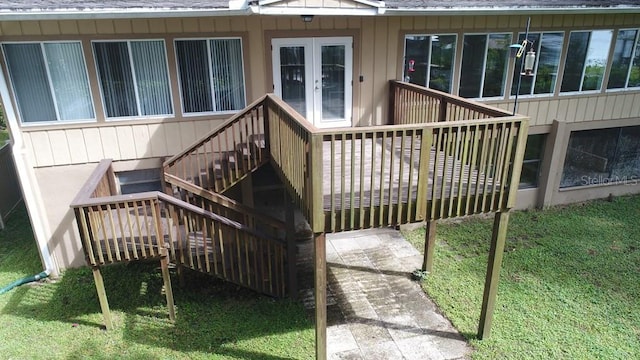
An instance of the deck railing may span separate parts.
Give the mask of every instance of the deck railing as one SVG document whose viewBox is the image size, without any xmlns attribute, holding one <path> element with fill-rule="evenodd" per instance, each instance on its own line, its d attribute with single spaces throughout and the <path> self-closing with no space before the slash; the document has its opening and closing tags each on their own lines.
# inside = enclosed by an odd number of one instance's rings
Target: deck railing
<svg viewBox="0 0 640 360">
<path fill-rule="evenodd" d="M 424 220 L 446 218 L 495 211 L 513 206 L 526 142 L 527 118 L 448 94 L 405 83 L 390 81 L 390 115 L 394 125 L 337 129 L 317 129 L 278 97 L 268 94 L 252 104 L 248 109 L 224 124 L 229 129 L 253 110 L 265 120 L 255 127 L 264 131 L 264 150 L 259 161 L 270 159 L 296 205 L 306 216 L 314 232 L 335 231 L 392 225 Z M 203 147 L 218 134 L 217 130 L 189 150 L 189 154 L 205 153 L 196 147 Z M 186 159 L 191 156 L 178 155 L 173 159 Z"/>
<path fill-rule="evenodd" d="M 324 226 L 327 231 L 339 231 L 409 223 L 422 220 L 447 218 L 495 211 L 512 207 L 517 186 L 526 137 L 526 119 L 518 116 L 495 119 L 423 124 L 419 125 L 400 125 L 342 129 L 330 129 L 319 131 L 313 136 L 322 136 L 324 156 L 325 160 L 323 182 L 313 185 L 323 188 L 325 222 Z"/>
<path fill-rule="evenodd" d="M 407 83 L 391 80 L 390 84 L 389 99 L 389 124 L 420 124 L 436 122 L 473 120 L 512 116 L 510 112 L 480 103 L 472 102 L 467 99 L 439 91 Z"/>
<path fill-rule="evenodd" d="M 321 138 L 315 135 L 318 130 L 304 118 L 278 97 L 268 94 L 265 99 L 268 121 L 267 134 L 269 155 L 289 192 L 294 202 L 311 223 L 321 224 L 322 208 L 321 189 L 314 185 L 322 182 L 322 165 Z M 321 231 L 319 227 L 315 230 Z"/>
<path fill-rule="evenodd" d="M 103 160 L 98 166 L 72 203 L 78 225 L 87 262 L 91 267 L 120 262 L 168 256 L 174 262 L 274 296 L 284 296 L 286 289 L 286 244 L 281 240 L 261 233 L 241 223 L 160 192 L 150 192 L 119 196 L 112 180 L 111 160 Z"/>
</svg>

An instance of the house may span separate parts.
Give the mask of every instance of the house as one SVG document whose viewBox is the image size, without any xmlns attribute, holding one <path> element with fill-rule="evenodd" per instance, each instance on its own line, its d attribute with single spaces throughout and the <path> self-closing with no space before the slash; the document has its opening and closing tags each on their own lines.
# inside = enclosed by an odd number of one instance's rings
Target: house
<svg viewBox="0 0 640 360">
<path fill-rule="evenodd" d="M 85 264 L 75 214 L 68 206 L 101 160 L 110 158 L 120 186 L 133 192 L 159 187 L 161 162 L 180 152 L 267 92 L 275 94 L 319 129 L 368 127 L 388 124 L 393 109 L 389 102 L 390 80 L 403 80 L 530 117 L 530 126 L 516 208 L 538 207 L 640 192 L 640 1 L 546 0 L 535 1 L 457 1 L 450 4 L 431 0 L 231 1 L 66 1 L 8 1 L 0 5 L 0 93 L 12 136 L 17 168 L 45 268 L 55 271 Z M 536 53 L 531 74 L 520 74 L 528 52 Z M 509 47 L 521 43 L 522 57 L 511 57 Z"/>
</svg>

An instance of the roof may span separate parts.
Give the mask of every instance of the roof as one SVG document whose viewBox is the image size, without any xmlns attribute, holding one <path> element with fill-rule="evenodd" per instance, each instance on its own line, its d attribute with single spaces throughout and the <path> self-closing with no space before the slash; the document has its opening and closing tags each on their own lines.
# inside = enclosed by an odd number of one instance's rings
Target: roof
<svg viewBox="0 0 640 360">
<path fill-rule="evenodd" d="M 114 9 L 124 10 L 125 9 L 171 9 L 175 10 L 182 9 L 210 9 L 229 8 L 229 0 L 218 0 L 202 1 L 194 0 L 190 1 L 186 0 L 178 1 L 160 0 L 156 1 L 150 0 L 129 0 L 125 1 L 119 0 L 84 0 L 80 1 L 66 0 L 4 0 L 0 6 L 0 10 L 26 11 L 65 10 L 90 10 L 99 9 L 103 10 Z"/>
<path fill-rule="evenodd" d="M 628 7 L 640 7 L 640 1 L 636 0 L 538 0 L 534 1 L 528 0 L 510 0 L 506 1 L 502 0 L 457 0 L 453 1 L 433 0 L 385 0 L 385 4 L 387 8 L 402 9 L 402 8 L 425 9 L 487 9 L 500 8 L 523 9 L 550 8 L 564 9 L 571 8 L 605 8 Z"/>
<path fill-rule="evenodd" d="M 5 0 L 0 2 L 0 20 L 7 20 L 95 18 L 161 17 L 263 14 L 275 15 L 308 13 L 313 14 L 351 15 L 364 14 L 370 15 L 447 14 L 492 14 L 508 11 L 512 13 L 546 13 L 581 12 L 585 13 L 616 12 L 631 12 L 640 13 L 640 0 L 463 0 L 387 0 L 383 1 L 371 0 L 354 0 L 378 9 L 369 13 L 360 8 L 360 13 L 347 9 L 276 7 L 279 1 L 272 0 L 131 0 Z"/>
</svg>

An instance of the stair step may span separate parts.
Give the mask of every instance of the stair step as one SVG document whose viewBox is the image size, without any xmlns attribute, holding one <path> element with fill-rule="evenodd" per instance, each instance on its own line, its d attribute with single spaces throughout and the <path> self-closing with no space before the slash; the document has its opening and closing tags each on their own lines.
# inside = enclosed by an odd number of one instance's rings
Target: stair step
<svg viewBox="0 0 640 360">
<path fill-rule="evenodd" d="M 264 149 L 266 146 L 265 138 L 264 134 L 253 134 L 249 136 L 249 142 L 255 146 Z"/>
</svg>

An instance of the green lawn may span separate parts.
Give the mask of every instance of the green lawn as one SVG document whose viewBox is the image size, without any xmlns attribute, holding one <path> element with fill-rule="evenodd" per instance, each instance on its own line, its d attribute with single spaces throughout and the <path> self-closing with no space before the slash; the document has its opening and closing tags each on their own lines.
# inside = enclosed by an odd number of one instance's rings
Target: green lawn
<svg viewBox="0 0 640 360">
<path fill-rule="evenodd" d="M 635 196 L 539 211 L 516 212 L 511 216 L 491 336 L 483 341 L 475 339 L 483 290 L 492 220 L 471 219 L 456 223 L 439 224 L 437 230 L 437 242 L 433 273 L 428 276 L 424 283 L 425 290 L 477 350 L 472 356 L 478 359 L 640 359 L 640 196 Z M 424 229 L 405 234 L 417 248 L 423 249 Z"/>
<path fill-rule="evenodd" d="M 5 141 L 9 139 L 8 131 L 5 129 L 1 129 L 0 127 L 0 146 L 4 144 Z"/>
<path fill-rule="evenodd" d="M 314 352 L 314 332 L 312 323 L 301 304 L 286 300 L 275 300 L 220 283 L 207 276 L 187 276 L 185 287 L 180 289 L 174 276 L 174 293 L 177 310 L 176 324 L 169 323 L 164 297 L 161 293 L 162 280 L 157 263 L 139 264 L 124 266 L 110 266 L 103 270 L 107 294 L 114 317 L 115 329 L 111 331 L 101 330 L 102 318 L 91 273 L 88 268 L 68 270 L 59 281 L 32 286 L 24 285 L 0 296 L 0 358 L 110 359 L 114 358 L 137 359 L 264 359 L 269 360 L 292 359 L 312 359 Z M 42 270 L 25 210 L 21 209 L 7 220 L 7 229 L 0 231 L 0 286 Z"/>
</svg>

